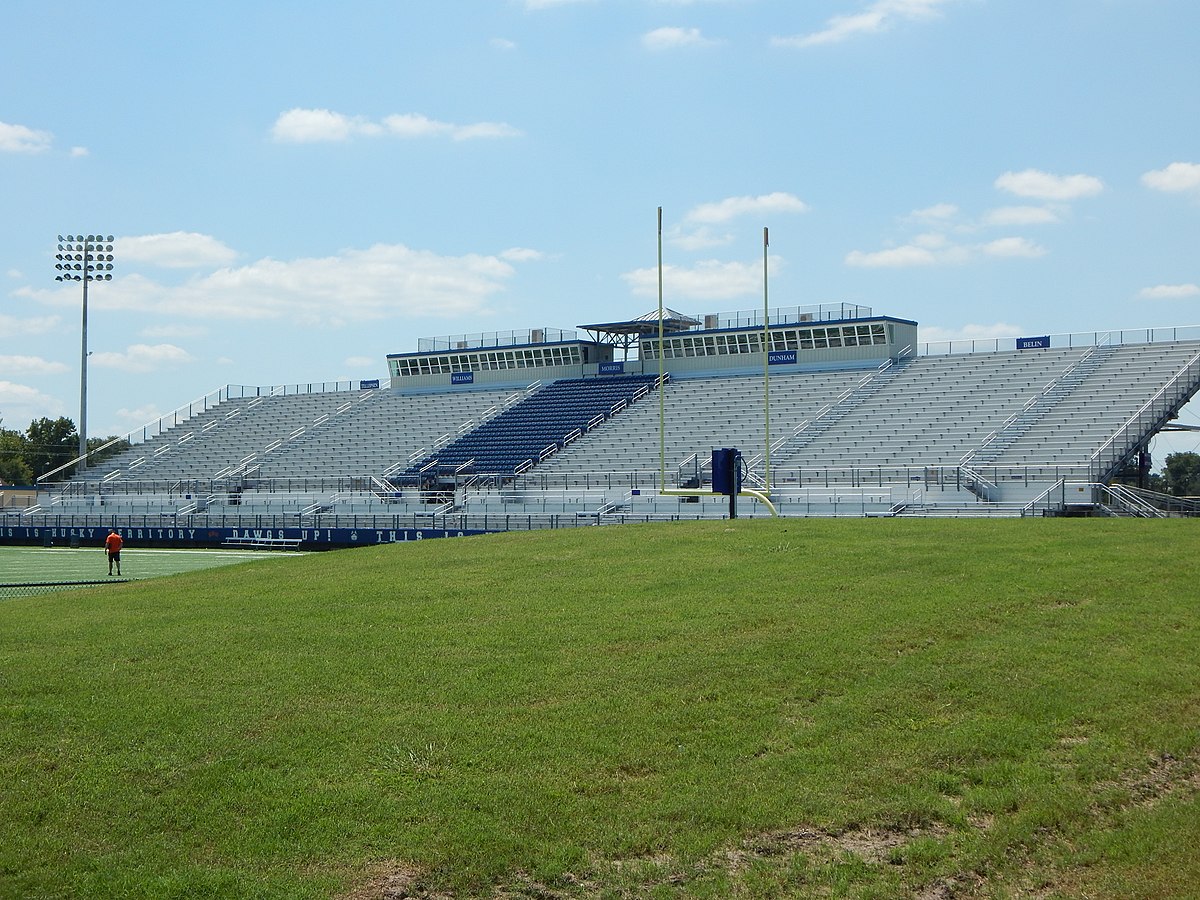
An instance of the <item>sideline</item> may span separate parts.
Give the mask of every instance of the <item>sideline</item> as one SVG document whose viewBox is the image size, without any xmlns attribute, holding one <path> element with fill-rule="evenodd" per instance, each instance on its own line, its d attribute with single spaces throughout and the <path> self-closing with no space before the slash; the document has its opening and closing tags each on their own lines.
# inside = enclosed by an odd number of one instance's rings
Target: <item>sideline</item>
<svg viewBox="0 0 1200 900">
<path fill-rule="evenodd" d="M 136 547 L 130 548 L 123 548 L 123 552 L 130 550 L 138 555 L 149 554 L 182 555 L 206 555 L 252 559 L 268 556 L 285 555 L 289 556 L 306 555 L 314 551 L 283 551 L 261 550 L 253 551 L 222 549 L 192 548 L 149 548 Z M 33 547 L 23 548 L 42 552 L 59 553 L 90 553 L 103 547 L 81 547 L 76 548 L 68 547 Z"/>
</svg>

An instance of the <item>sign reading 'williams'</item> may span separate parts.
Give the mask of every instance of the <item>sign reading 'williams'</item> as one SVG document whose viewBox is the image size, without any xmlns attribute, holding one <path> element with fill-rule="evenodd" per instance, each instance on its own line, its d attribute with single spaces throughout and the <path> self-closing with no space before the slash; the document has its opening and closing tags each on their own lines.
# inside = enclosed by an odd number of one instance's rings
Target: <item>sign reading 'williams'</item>
<svg viewBox="0 0 1200 900">
<path fill-rule="evenodd" d="M 474 372 L 457 372 L 451 373 L 451 384 L 472 384 L 474 380 Z"/>
</svg>

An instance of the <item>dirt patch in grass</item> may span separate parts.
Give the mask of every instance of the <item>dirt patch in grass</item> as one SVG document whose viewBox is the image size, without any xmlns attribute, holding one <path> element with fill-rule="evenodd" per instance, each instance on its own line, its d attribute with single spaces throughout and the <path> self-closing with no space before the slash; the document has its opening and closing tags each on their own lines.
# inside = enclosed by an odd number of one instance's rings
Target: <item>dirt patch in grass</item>
<svg viewBox="0 0 1200 900">
<path fill-rule="evenodd" d="M 423 872 L 415 867 L 392 859 L 377 864 L 368 872 L 362 884 L 339 896 L 336 900 L 406 900 L 406 898 L 422 898 L 422 900 L 452 900 L 452 895 L 432 892 L 421 884 Z"/>
<path fill-rule="evenodd" d="M 514 872 L 508 883 L 479 896 L 494 900 L 575 900 L 608 894 L 639 897 L 662 888 L 678 887 L 714 876 L 722 876 L 736 885 L 756 863 L 764 862 L 783 868 L 801 856 L 817 866 L 850 856 L 870 865 L 902 864 L 906 848 L 917 840 L 944 840 L 952 835 L 950 826 L 935 824 L 919 828 L 866 827 L 835 831 L 816 828 L 799 828 L 758 834 L 687 864 L 665 853 L 625 859 L 596 859 L 587 874 L 567 873 L 552 885 L 538 881 L 523 871 Z M 1120 810 L 1149 807 L 1170 797 L 1200 794 L 1200 751 L 1180 758 L 1167 753 L 1155 758 L 1147 768 L 1116 780 L 1096 784 L 1098 793 L 1120 791 L 1127 799 L 1116 806 L 1096 806 L 1096 819 L 1105 819 Z M 338 900 L 465 900 L 465 896 L 435 890 L 424 882 L 424 873 L 409 864 L 389 860 L 373 867 L 360 886 L 341 896 Z M 911 895 L 918 900 L 965 900 L 986 895 L 991 878 L 981 872 L 963 872 L 935 879 Z M 1010 851 L 1027 873 L 1010 887 L 1023 896 L 1047 897 L 1067 884 L 1035 863 L 1032 848 L 1015 846 Z M 995 824 L 992 816 L 967 819 L 972 827 L 985 832 Z M 1055 841 L 1054 834 L 1041 835 L 1049 845 Z"/>
<path fill-rule="evenodd" d="M 606 871 L 622 884 L 615 889 L 619 895 L 642 895 L 661 887 L 680 885 L 719 873 L 736 883 L 755 862 L 766 860 L 782 866 L 800 854 L 812 858 L 814 862 L 828 862 L 849 854 L 873 865 L 884 864 L 916 838 L 942 838 L 950 833 L 945 826 L 907 829 L 858 828 L 837 832 L 814 829 L 798 829 L 764 833 L 750 838 L 733 847 L 722 848 L 707 857 L 686 866 L 669 854 L 623 859 L 597 860 L 589 875 L 566 874 L 555 886 L 543 883 L 522 872 L 515 872 L 508 884 L 497 887 L 485 895 L 490 900 L 568 900 L 598 896 L 605 892 Z M 391 862 L 378 864 L 360 886 L 341 896 L 338 900 L 466 900 L 459 895 L 435 891 L 422 882 L 422 872 L 403 863 Z M 920 895 L 927 900 L 961 896 L 953 879 L 930 893 Z"/>
<path fill-rule="evenodd" d="M 755 859 L 790 857 L 799 854 L 830 860 L 844 854 L 850 854 L 872 864 L 884 863 L 894 853 L 918 838 L 941 838 L 950 832 L 946 827 L 936 826 L 931 828 L 895 829 L 869 828 L 832 832 L 815 829 L 802 829 L 764 834 L 744 842 L 740 847 L 721 851 L 713 862 L 731 875 L 738 875 Z"/>
<path fill-rule="evenodd" d="M 1178 792 L 1188 794 L 1200 792 L 1200 752 L 1180 758 L 1168 753 L 1153 760 L 1147 771 L 1130 776 L 1112 784 L 1128 792 L 1129 800 L 1126 806 L 1132 808 L 1153 806 L 1166 797 Z"/>
</svg>

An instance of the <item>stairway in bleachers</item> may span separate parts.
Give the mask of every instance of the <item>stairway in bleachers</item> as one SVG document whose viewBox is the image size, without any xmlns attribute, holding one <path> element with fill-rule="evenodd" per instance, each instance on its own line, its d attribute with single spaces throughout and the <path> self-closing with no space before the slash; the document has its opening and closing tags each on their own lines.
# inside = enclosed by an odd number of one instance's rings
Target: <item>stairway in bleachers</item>
<svg viewBox="0 0 1200 900">
<path fill-rule="evenodd" d="M 976 467 L 992 463 L 1008 448 L 1038 423 L 1047 417 L 1055 407 L 1093 376 L 1116 351 L 1115 347 L 1107 345 L 1090 348 L 1070 367 L 1053 380 L 1035 397 L 1026 402 L 1022 409 L 1009 418 L 1000 429 L 985 438 L 979 449 L 968 453 L 970 466 Z"/>
</svg>

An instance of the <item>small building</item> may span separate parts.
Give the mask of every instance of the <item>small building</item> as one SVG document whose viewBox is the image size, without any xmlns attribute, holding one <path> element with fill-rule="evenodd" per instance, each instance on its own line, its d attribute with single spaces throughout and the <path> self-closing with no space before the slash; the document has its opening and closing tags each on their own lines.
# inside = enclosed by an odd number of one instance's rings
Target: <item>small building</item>
<svg viewBox="0 0 1200 900">
<path fill-rule="evenodd" d="M 404 393 L 491 388 L 523 387 L 532 382 L 629 374 L 657 374 L 661 352 L 663 369 L 675 378 L 756 372 L 860 368 L 876 366 L 886 359 L 916 355 L 917 322 L 873 314 L 870 308 L 848 303 L 771 310 L 765 330 L 761 311 L 689 316 L 671 310 L 655 311 L 631 320 L 580 326 L 592 339 L 580 339 L 576 332 L 543 327 L 522 331 L 421 339 L 417 352 L 387 355 L 392 389 Z"/>
</svg>

